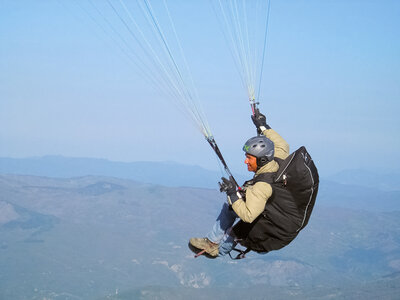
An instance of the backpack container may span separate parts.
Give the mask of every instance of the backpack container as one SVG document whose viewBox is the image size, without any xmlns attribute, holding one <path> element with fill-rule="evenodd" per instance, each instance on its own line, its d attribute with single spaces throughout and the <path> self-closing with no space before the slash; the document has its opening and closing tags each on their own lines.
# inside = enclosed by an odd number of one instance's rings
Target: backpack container
<svg viewBox="0 0 400 300">
<path fill-rule="evenodd" d="M 317 169 L 311 157 L 303 145 L 284 160 L 275 158 L 279 165 L 279 170 L 275 173 L 264 173 L 257 175 L 251 180 L 245 182 L 244 186 L 250 186 L 255 184 L 260 181 L 269 183 L 272 187 L 273 192 L 271 197 L 267 201 L 265 208 L 261 215 L 251 223 L 246 223 L 241 220 L 232 228 L 240 244 L 247 248 L 246 252 L 252 250 L 261 253 L 266 253 L 273 250 L 277 250 L 289 244 L 307 224 L 314 206 L 318 190 L 319 181 L 319 177 Z"/>
</svg>

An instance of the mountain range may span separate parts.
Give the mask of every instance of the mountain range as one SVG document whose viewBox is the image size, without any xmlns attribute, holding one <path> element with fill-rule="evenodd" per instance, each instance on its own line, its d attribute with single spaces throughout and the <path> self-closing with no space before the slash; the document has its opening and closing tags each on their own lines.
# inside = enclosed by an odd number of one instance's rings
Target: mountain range
<svg viewBox="0 0 400 300">
<path fill-rule="evenodd" d="M 95 158 L 79 158 L 49 155 L 41 157 L 15 158 L 0 157 L 0 174 L 13 174 L 43 176 L 47 177 L 64 178 L 77 177 L 91 175 L 114 177 L 130 179 L 141 182 L 177 187 L 181 186 L 211 188 L 216 188 L 220 177 L 224 175 L 222 171 L 216 171 L 208 170 L 198 166 L 181 164 L 174 162 L 150 162 L 146 161 L 134 162 L 119 162 Z M 345 185 L 376 189 L 383 191 L 400 191 L 400 172 L 390 171 L 385 172 L 373 170 L 350 170 L 342 171 L 333 175 L 327 176 L 320 174 L 320 176 L 323 180 Z M 234 174 L 239 183 L 249 179 L 252 174 Z"/>
<path fill-rule="evenodd" d="M 84 158 L 75 158 L 59 156 L 43 156 L 45 157 L 21 158 L 0 158 L 0 174 L 10 174 L 31 175 L 55 178 L 65 178 L 80 177 L 89 175 L 121 178 L 133 180 L 138 182 L 173 187 L 192 187 L 212 189 L 217 189 L 221 176 L 227 176 L 220 172 L 208 170 L 197 166 L 184 165 L 172 162 L 133 162 L 129 163 L 108 161 L 104 159 Z M 360 209 L 372 211 L 387 211 L 400 210 L 400 172 L 390 172 L 386 173 L 361 170 L 348 170 L 326 177 L 320 173 L 320 186 L 318 200 L 325 205 L 335 206 L 353 209 Z M 251 174 L 244 175 L 235 174 L 237 181 L 241 183 L 250 178 Z"/>
<path fill-rule="evenodd" d="M 196 166 L 185 165 L 172 162 L 115 162 L 104 159 L 88 158 L 75 158 L 59 156 L 46 156 L 42 157 L 20 158 L 0 158 L 0 174 L 16 174 L 63 178 L 77 177 L 89 175 L 95 175 L 131 179 L 139 182 L 161 184 L 167 186 L 181 186 L 211 188 L 215 188 L 223 173 L 209 170 Z M 246 180 L 245 176 L 235 174 L 239 182 Z"/>
</svg>

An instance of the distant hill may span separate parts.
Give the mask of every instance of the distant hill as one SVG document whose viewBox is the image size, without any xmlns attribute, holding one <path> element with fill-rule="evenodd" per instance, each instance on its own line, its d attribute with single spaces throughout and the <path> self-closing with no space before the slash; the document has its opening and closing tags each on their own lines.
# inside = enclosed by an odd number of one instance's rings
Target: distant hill
<svg viewBox="0 0 400 300">
<path fill-rule="evenodd" d="M 185 165 L 171 162 L 132 162 L 130 163 L 110 161 L 105 159 L 85 158 L 74 158 L 59 156 L 45 156 L 43 157 L 21 158 L 0 158 L 0 174 L 12 174 L 29 175 L 64 178 L 77 177 L 90 175 L 105 176 L 131 179 L 140 182 L 161 184 L 167 186 L 185 186 L 209 188 L 217 188 L 217 183 L 223 174 L 219 172 L 207 170 L 198 166 Z M 245 180 L 244 176 L 239 175 L 235 175 L 240 183 Z"/>
<path fill-rule="evenodd" d="M 373 186 L 366 187 L 350 184 L 344 184 L 322 179 L 320 183 L 318 194 L 318 203 L 323 205 L 340 207 L 358 210 L 377 211 L 383 212 L 387 211 L 400 211 L 400 191 L 385 191 Z"/>
<path fill-rule="evenodd" d="M 358 169 L 360 170 L 345 170 L 331 176 L 327 178 L 328 180 L 343 184 L 360 186 L 370 188 L 376 188 L 385 191 L 400 191 L 400 171 L 397 172 L 393 171 L 388 171 L 364 170 Z"/>
<path fill-rule="evenodd" d="M 44 157 L 19 159 L 9 158 L 0 158 L 0 174 L 13 174 L 43 176 L 57 178 L 70 178 L 90 175 L 123 178 L 145 183 L 156 184 L 173 187 L 192 187 L 217 189 L 220 178 L 224 173 L 207 170 L 197 166 L 191 166 L 170 162 L 133 162 L 129 163 L 108 161 L 104 159 L 82 158 L 71 158 L 59 156 L 46 156 Z M 318 202 L 325 205 L 342 207 L 354 209 L 363 209 L 373 211 L 387 211 L 400 210 L 400 173 L 392 173 L 386 176 L 373 172 L 348 170 L 327 178 L 321 174 L 321 183 L 318 198 Z M 249 173 L 245 175 L 235 175 L 238 182 L 242 183 L 253 175 Z"/>
<path fill-rule="evenodd" d="M 396 299 L 400 293 L 399 279 L 400 265 L 400 211 L 380 212 L 324 206 L 321 202 L 332 203 L 333 199 L 325 199 L 317 203 L 308 225 L 291 244 L 281 250 L 264 255 L 250 253 L 245 260 L 233 261 L 228 256 L 211 260 L 204 257 L 196 259 L 187 247 L 189 236 L 204 236 L 213 223 L 219 208 L 226 199 L 217 190 L 183 187 L 168 187 L 112 177 L 90 176 L 75 178 L 55 178 L 13 175 L 0 175 L 0 299 L 173 299 L 224 299 L 223 288 L 228 290 L 225 299 L 241 295 L 248 299 L 263 299 L 268 290 L 268 299 Z"/>
</svg>

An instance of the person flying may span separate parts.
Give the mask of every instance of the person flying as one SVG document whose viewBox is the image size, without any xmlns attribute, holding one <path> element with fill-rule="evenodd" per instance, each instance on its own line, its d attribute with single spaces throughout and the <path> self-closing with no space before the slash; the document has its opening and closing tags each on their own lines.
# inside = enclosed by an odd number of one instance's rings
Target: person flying
<svg viewBox="0 0 400 300">
<path fill-rule="evenodd" d="M 238 235 L 232 227 L 238 218 L 245 223 L 250 225 L 256 222 L 257 218 L 264 212 L 267 202 L 271 197 L 273 193 L 272 187 L 269 183 L 262 181 L 247 181 L 241 189 L 237 191 L 233 177 L 229 179 L 223 178 L 220 184 L 221 190 L 227 193 L 227 203 L 224 203 L 217 219 L 212 228 L 206 236 L 202 238 L 190 238 L 189 245 L 199 255 L 204 253 L 212 257 L 216 257 L 220 255 L 226 255 L 232 251 L 238 242 Z M 245 163 L 249 172 L 255 173 L 253 179 L 261 175 L 275 174 L 279 170 L 279 165 L 276 159 L 285 160 L 289 155 L 289 145 L 283 138 L 266 123 L 266 117 L 258 111 L 255 115 L 252 115 L 252 119 L 260 135 L 250 138 L 244 145 L 243 150 L 245 153 Z"/>
</svg>

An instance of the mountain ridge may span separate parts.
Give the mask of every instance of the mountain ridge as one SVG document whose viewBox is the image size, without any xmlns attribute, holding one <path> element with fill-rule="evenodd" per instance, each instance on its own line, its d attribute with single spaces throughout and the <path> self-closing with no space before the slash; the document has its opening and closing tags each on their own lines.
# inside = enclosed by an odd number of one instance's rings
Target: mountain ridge
<svg viewBox="0 0 400 300">
<path fill-rule="evenodd" d="M 90 175 L 94 175 L 132 179 L 138 181 L 143 182 L 160 184 L 168 186 L 187 186 L 211 188 L 218 188 L 217 182 L 224 173 L 216 171 L 205 169 L 199 166 L 182 164 L 170 161 L 157 162 L 153 161 L 121 162 L 101 158 L 67 157 L 59 155 L 47 155 L 47 156 L 19 158 L 0 157 L 0 174 L 11 174 L 28 175 L 65 178 Z M 333 182 L 345 185 L 368 188 L 374 188 L 386 192 L 391 192 L 400 191 L 400 171 L 365 170 L 357 169 L 348 169 L 329 176 L 320 175 L 321 180 Z M 248 173 L 246 174 L 234 174 L 239 183 L 246 181 L 253 175 Z"/>
<path fill-rule="evenodd" d="M 18 174 L 40 176 L 45 176 L 49 178 L 77 178 L 87 176 L 100 176 L 122 178 L 155 185 L 160 185 L 172 187 L 191 187 L 204 188 L 216 190 L 218 186 L 217 182 L 220 181 L 221 174 L 215 171 L 207 170 L 200 167 L 183 165 L 172 162 L 135 162 L 129 163 L 108 161 L 104 159 L 80 158 L 71 158 L 59 156 L 48 156 L 32 158 L 20 159 L 0 158 L 0 174 Z M 345 178 L 352 177 L 353 171 L 349 170 L 348 176 L 342 173 L 336 176 L 324 178 L 320 173 L 320 185 L 317 200 L 320 204 L 375 211 L 385 211 L 400 210 L 400 191 L 394 186 L 398 180 L 394 176 L 388 176 L 392 179 L 389 189 L 386 177 L 374 172 L 357 172 L 359 178 L 354 185 L 353 180 L 347 183 Z M 374 184 L 366 184 L 370 181 L 362 182 L 361 175 L 370 178 L 380 178 L 384 181 Z M 249 179 L 253 175 L 249 173 L 247 177 L 243 175 L 235 175 L 239 183 Z"/>
<path fill-rule="evenodd" d="M 149 162 L 144 161 L 136 162 L 116 162 L 105 159 L 93 158 L 76 158 L 60 156 L 45 156 L 43 157 L 21 158 L 10 158 L 0 157 L 0 174 L 14 174 L 53 177 L 60 178 L 79 177 L 89 175 L 96 175 L 131 179 L 142 182 L 162 184 L 168 186 L 189 186 L 210 188 L 217 187 L 221 176 L 220 172 L 205 169 L 201 167 L 193 165 L 186 165 L 173 162 Z M 234 174 L 239 181 L 245 181 L 245 176 Z"/>
</svg>

